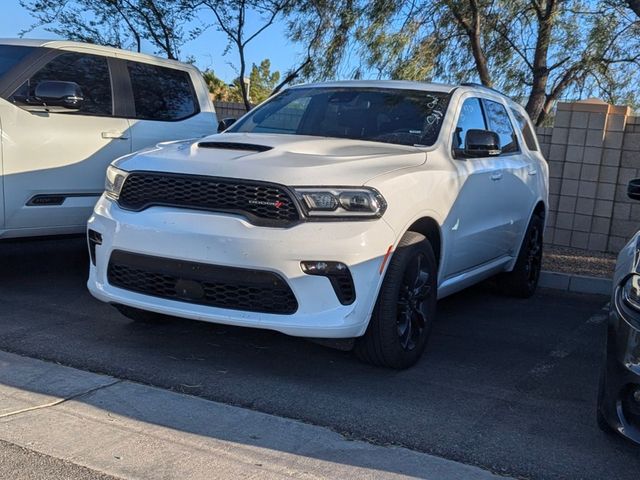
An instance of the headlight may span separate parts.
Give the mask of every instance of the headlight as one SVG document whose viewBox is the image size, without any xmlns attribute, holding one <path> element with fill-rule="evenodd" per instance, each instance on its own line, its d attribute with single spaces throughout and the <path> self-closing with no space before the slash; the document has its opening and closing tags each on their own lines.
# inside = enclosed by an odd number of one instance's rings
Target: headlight
<svg viewBox="0 0 640 480">
<path fill-rule="evenodd" d="M 105 187 L 106 194 L 111 198 L 117 200 L 118 199 L 125 180 L 128 176 L 128 172 L 119 169 L 111 165 L 110 165 L 107 170 L 106 174 Z"/>
<path fill-rule="evenodd" d="M 306 187 L 294 189 L 301 200 L 307 215 L 313 218 L 349 217 L 354 218 L 377 218 L 382 216 L 386 208 L 386 203 L 381 194 L 374 189 L 366 187 L 353 188 L 331 187 Z"/>
<path fill-rule="evenodd" d="M 639 312 L 640 312 L 640 275 L 634 274 L 628 277 L 621 290 L 621 296 L 623 301 L 625 305 Z"/>
</svg>

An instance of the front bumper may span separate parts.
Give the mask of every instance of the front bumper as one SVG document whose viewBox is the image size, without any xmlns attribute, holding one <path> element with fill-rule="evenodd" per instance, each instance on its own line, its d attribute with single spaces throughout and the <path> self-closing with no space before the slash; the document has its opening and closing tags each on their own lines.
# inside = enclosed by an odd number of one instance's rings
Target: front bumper
<svg viewBox="0 0 640 480">
<path fill-rule="evenodd" d="M 600 387 L 600 411 L 610 426 L 620 434 L 635 442 L 640 443 L 640 403 L 632 399 L 633 392 L 640 389 L 640 329 L 637 319 L 630 318 L 634 313 L 629 311 L 620 304 L 619 292 L 615 292 L 612 299 L 607 330 L 606 364 Z"/>
<path fill-rule="evenodd" d="M 87 227 L 102 236 L 102 244 L 95 248 L 96 265 L 91 265 L 88 286 L 91 293 L 100 300 L 164 314 L 209 322 L 276 330 L 289 335 L 322 338 L 345 338 L 361 336 L 366 330 L 382 279 L 381 266 L 388 249 L 395 241 L 395 233 L 384 220 L 352 222 L 306 222 L 287 229 L 257 227 L 237 216 L 219 213 L 201 212 L 163 207 L 153 207 L 141 212 L 129 212 L 103 196 L 96 205 Z M 226 309 L 151 296 L 115 287 L 107 281 L 107 271 L 110 257 L 114 250 L 215 265 L 275 272 L 286 281 L 296 297 L 298 308 L 295 314 L 285 315 Z M 351 272 L 356 293 L 356 300 L 350 305 L 341 305 L 328 278 L 303 274 L 300 261 L 332 261 L 345 263 Z"/>
</svg>

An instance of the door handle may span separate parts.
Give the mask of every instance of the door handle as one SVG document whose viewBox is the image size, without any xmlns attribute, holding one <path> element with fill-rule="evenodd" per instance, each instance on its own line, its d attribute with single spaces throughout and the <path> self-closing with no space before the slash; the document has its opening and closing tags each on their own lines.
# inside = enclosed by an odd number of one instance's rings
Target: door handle
<svg viewBox="0 0 640 480">
<path fill-rule="evenodd" d="M 491 175 L 491 180 L 496 181 L 502 179 L 503 175 L 503 174 L 499 172 L 500 173 L 495 173 Z"/>
<path fill-rule="evenodd" d="M 532 169 L 528 171 L 528 175 L 532 176 L 537 175 L 537 171 L 536 169 Z"/>
<path fill-rule="evenodd" d="M 105 139 L 112 139 L 127 140 L 129 137 L 125 134 L 123 132 L 115 131 L 106 131 L 101 133 L 102 138 Z"/>
</svg>

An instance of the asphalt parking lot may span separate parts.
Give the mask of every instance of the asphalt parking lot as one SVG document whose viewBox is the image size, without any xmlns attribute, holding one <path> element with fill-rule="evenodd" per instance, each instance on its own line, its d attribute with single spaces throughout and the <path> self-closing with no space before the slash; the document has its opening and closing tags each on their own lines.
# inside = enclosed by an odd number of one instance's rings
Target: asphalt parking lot
<svg viewBox="0 0 640 480">
<path fill-rule="evenodd" d="M 527 478 L 594 478 L 636 479 L 640 470 L 640 448 L 601 433 L 595 424 L 594 413 L 598 374 L 604 337 L 604 297 L 542 291 L 528 301 L 499 297 L 476 287 L 440 302 L 438 323 L 425 358 L 415 367 L 402 373 L 363 365 L 349 354 L 277 333 L 182 321 L 160 326 L 134 325 L 110 307 L 94 300 L 85 290 L 87 259 L 82 239 L 0 242 L 0 349 L 220 401 L 328 427 L 347 436 L 379 444 L 394 444 L 479 466 L 501 474 Z"/>
</svg>

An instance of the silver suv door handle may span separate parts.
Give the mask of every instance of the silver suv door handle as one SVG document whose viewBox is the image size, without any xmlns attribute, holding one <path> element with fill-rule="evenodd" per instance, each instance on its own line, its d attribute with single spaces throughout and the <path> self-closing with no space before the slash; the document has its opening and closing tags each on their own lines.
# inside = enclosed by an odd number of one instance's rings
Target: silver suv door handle
<svg viewBox="0 0 640 480">
<path fill-rule="evenodd" d="M 502 179 L 503 175 L 503 174 L 499 172 L 500 173 L 495 173 L 491 175 L 491 180 L 496 181 Z"/>
<path fill-rule="evenodd" d="M 528 175 L 532 176 L 537 175 L 537 171 L 536 169 L 532 169 L 528 171 Z"/>
<path fill-rule="evenodd" d="M 116 131 L 106 131 L 101 133 L 102 138 L 105 139 L 112 139 L 127 140 L 128 136 L 122 132 Z"/>
</svg>

